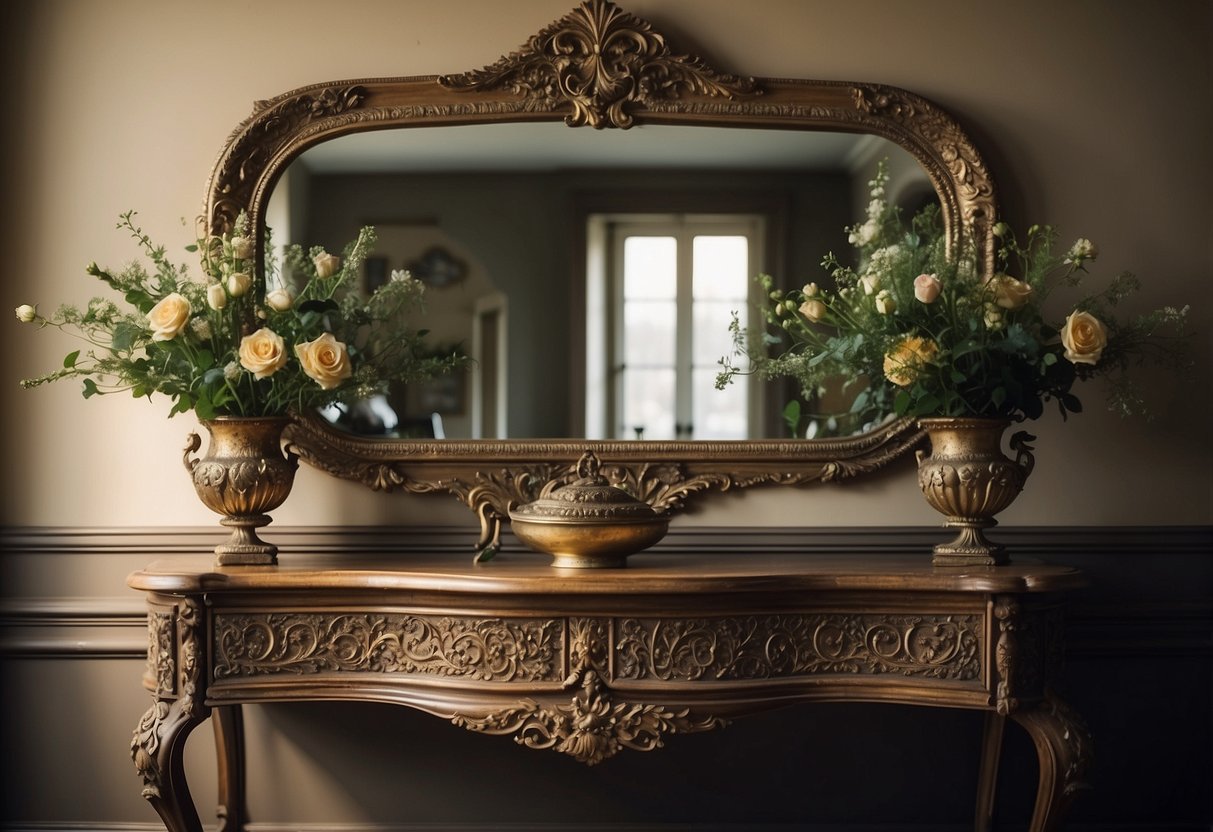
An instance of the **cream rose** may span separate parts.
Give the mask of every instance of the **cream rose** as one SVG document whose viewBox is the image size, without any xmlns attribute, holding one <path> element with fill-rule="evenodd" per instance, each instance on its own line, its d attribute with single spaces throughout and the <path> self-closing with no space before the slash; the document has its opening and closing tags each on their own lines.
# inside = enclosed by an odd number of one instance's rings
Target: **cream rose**
<svg viewBox="0 0 1213 832">
<path fill-rule="evenodd" d="M 341 264 L 341 257 L 323 252 L 314 258 L 314 263 L 317 272 L 317 276 L 322 279 L 330 277 L 336 273 L 340 268 Z"/>
<path fill-rule="evenodd" d="M 283 339 L 271 330 L 264 327 L 242 338 L 238 353 L 241 366 L 253 373 L 255 378 L 260 379 L 267 378 L 284 366 L 288 358 Z"/>
<path fill-rule="evenodd" d="M 329 390 L 336 388 L 344 380 L 351 376 L 352 369 L 346 345 L 338 340 L 330 333 L 326 332 L 312 341 L 294 345 L 295 352 L 305 373 L 317 382 L 322 389 Z"/>
<path fill-rule="evenodd" d="M 860 282 L 866 295 L 873 295 L 879 288 L 881 283 L 880 276 L 871 273 L 863 275 L 860 279 Z"/>
<path fill-rule="evenodd" d="M 291 290 L 285 287 L 279 287 L 266 294 L 266 304 L 276 311 L 283 312 L 290 310 L 294 304 L 295 298 Z"/>
<path fill-rule="evenodd" d="M 875 303 L 876 310 L 881 314 L 892 314 L 896 309 L 897 304 L 895 300 L 887 290 L 882 290 L 876 294 Z"/>
<path fill-rule="evenodd" d="M 24 304 L 15 308 L 15 313 L 18 320 L 24 323 L 29 323 L 34 321 L 37 317 L 36 307 L 28 304 Z"/>
<path fill-rule="evenodd" d="M 819 287 L 815 282 L 811 282 L 804 285 L 802 292 L 806 298 L 815 297 L 819 292 Z"/>
<path fill-rule="evenodd" d="M 914 290 L 915 298 L 922 303 L 929 304 L 933 303 L 938 297 L 941 291 L 941 282 L 935 274 L 920 274 L 914 281 Z"/>
<path fill-rule="evenodd" d="M 226 306 L 227 300 L 227 293 L 222 284 L 218 283 L 212 283 L 207 286 L 207 301 L 209 306 L 215 310 L 221 310 Z"/>
<path fill-rule="evenodd" d="M 1064 357 L 1071 362 L 1094 365 L 1098 362 L 1107 343 L 1107 333 L 1104 324 L 1089 313 L 1075 310 L 1067 318 L 1060 334 L 1064 350 Z"/>
<path fill-rule="evenodd" d="M 178 293 L 171 293 L 163 298 L 146 314 L 152 329 L 152 341 L 165 341 L 173 339 L 187 324 L 192 310 L 190 303 L 186 298 Z"/>
<path fill-rule="evenodd" d="M 228 276 L 227 283 L 227 287 L 229 294 L 233 297 L 240 297 L 247 293 L 251 287 L 252 283 L 252 278 L 248 273 L 242 272 L 236 272 Z"/>
<path fill-rule="evenodd" d="M 938 355 L 938 345 L 932 340 L 916 336 L 909 336 L 901 341 L 884 356 L 883 371 L 887 379 L 898 386 L 909 386 L 917 379 L 923 365 L 932 361 Z"/>
<path fill-rule="evenodd" d="M 996 274 L 987 285 L 993 295 L 994 303 L 1001 308 L 1009 310 L 1016 310 L 1022 308 L 1029 300 L 1033 293 L 1032 287 L 1024 282 L 1005 274 Z"/>
</svg>

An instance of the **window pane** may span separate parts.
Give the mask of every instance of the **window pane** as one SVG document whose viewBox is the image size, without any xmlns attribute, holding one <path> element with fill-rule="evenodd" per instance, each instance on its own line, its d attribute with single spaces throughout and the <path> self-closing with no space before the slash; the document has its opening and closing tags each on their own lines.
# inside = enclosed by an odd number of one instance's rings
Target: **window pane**
<svg viewBox="0 0 1213 832">
<path fill-rule="evenodd" d="M 733 313 L 737 311 L 742 333 L 747 326 L 746 307 L 743 301 L 696 301 L 692 310 L 693 320 L 692 341 L 693 365 L 700 367 L 711 365 L 716 366 L 721 357 L 732 354 L 733 348 L 732 334 L 729 329 L 733 317 Z"/>
<path fill-rule="evenodd" d="M 673 299 L 676 295 L 676 267 L 677 259 L 676 240 L 672 237 L 652 237 L 630 236 L 624 240 L 623 266 L 624 272 L 624 298 L 628 300 L 642 298 Z"/>
<path fill-rule="evenodd" d="M 694 439 L 740 440 L 748 438 L 748 413 L 747 409 L 748 391 L 748 377 L 737 377 L 725 390 L 716 390 L 714 384 L 718 368 L 702 368 L 693 370 L 692 381 L 694 386 L 692 408 Z"/>
<path fill-rule="evenodd" d="M 673 367 L 675 363 L 676 335 L 676 305 L 675 301 L 649 300 L 637 301 L 631 300 L 624 303 L 623 314 L 623 344 L 622 359 L 626 367 L 643 366 L 652 367 L 656 366 Z"/>
<path fill-rule="evenodd" d="M 674 407 L 675 393 L 675 374 L 673 369 L 649 370 L 625 370 L 623 377 L 623 423 L 618 428 L 620 438 L 673 439 L 675 419 Z"/>
<path fill-rule="evenodd" d="M 695 300 L 707 299 L 744 301 L 748 295 L 749 274 L 748 239 L 744 236 L 695 236 L 693 243 L 693 295 Z"/>
</svg>

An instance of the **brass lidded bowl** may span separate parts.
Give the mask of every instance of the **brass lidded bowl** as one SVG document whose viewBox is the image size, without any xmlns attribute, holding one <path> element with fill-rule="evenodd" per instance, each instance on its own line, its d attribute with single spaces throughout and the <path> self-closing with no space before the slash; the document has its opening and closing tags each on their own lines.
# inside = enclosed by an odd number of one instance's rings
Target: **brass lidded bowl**
<svg viewBox="0 0 1213 832">
<path fill-rule="evenodd" d="M 537 500 L 510 511 L 511 526 L 516 536 L 528 547 L 553 556 L 553 566 L 572 568 L 607 568 L 624 566 L 629 555 L 650 547 L 662 539 L 668 530 L 669 518 L 621 489 L 613 486 L 598 473 L 599 463 L 593 453 L 586 453 L 578 463 L 578 479 L 565 485 L 544 491 Z"/>
</svg>

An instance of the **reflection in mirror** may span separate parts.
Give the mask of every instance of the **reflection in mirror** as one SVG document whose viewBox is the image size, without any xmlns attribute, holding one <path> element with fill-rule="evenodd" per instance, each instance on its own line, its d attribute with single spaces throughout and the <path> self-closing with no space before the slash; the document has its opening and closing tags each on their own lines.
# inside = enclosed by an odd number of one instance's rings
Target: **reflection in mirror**
<svg viewBox="0 0 1213 832">
<path fill-rule="evenodd" d="M 927 175 L 907 152 L 872 135 L 642 124 L 627 131 L 574 131 L 563 125 L 500 123 L 358 133 L 315 146 L 296 159 L 277 183 L 265 215 L 276 241 L 336 246 L 363 225 L 374 225 L 380 239 L 365 275 L 368 289 L 396 269 L 407 269 L 428 285 L 425 327 L 436 346 L 462 344 L 475 361 L 470 374 L 390 392 L 386 402 L 399 419 L 389 436 L 467 438 L 732 439 L 787 437 L 782 411 L 790 392 L 776 382 L 713 388 L 719 358 L 730 350 L 729 323 L 734 310 L 744 315 L 754 305 L 757 275 L 768 272 L 785 289 L 824 279 L 819 260 L 827 252 L 850 253 L 844 228 L 864 213 L 869 180 L 881 158 L 889 162 L 891 199 L 910 212 L 936 197 Z"/>
</svg>

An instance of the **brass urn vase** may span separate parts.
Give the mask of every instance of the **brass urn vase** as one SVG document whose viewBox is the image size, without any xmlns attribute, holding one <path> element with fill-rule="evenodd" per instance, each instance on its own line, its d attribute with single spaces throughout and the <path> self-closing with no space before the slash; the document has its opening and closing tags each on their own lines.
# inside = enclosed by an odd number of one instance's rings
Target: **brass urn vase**
<svg viewBox="0 0 1213 832">
<path fill-rule="evenodd" d="M 959 529 L 955 540 L 935 546 L 933 561 L 936 566 L 959 565 L 1001 565 L 1009 562 L 1005 547 L 986 538 L 984 531 L 998 524 L 994 516 L 1009 506 L 1022 489 L 1035 463 L 1028 443 L 1035 438 L 1023 431 L 1016 432 L 1010 439 L 1010 448 L 1016 455 L 1013 460 L 1003 454 L 1000 441 L 1011 420 L 995 418 L 939 418 L 922 418 L 919 423 L 930 439 L 930 454 L 917 451 L 919 484 L 928 504 L 947 518 L 944 526 Z"/>
<path fill-rule="evenodd" d="M 256 530 L 272 522 L 268 513 L 281 505 L 290 493 L 298 463 L 298 456 L 282 447 L 283 430 L 291 421 L 286 417 L 224 417 L 200 421 L 209 434 L 209 445 L 205 456 L 198 458 L 191 456 L 201 448 L 201 439 L 196 431 L 189 434 L 183 457 L 185 467 L 191 474 L 197 494 L 206 506 L 223 517 L 221 524 L 233 530 L 227 541 L 215 547 L 217 565 L 271 565 L 277 562 L 277 546 L 260 540 Z"/>
</svg>

